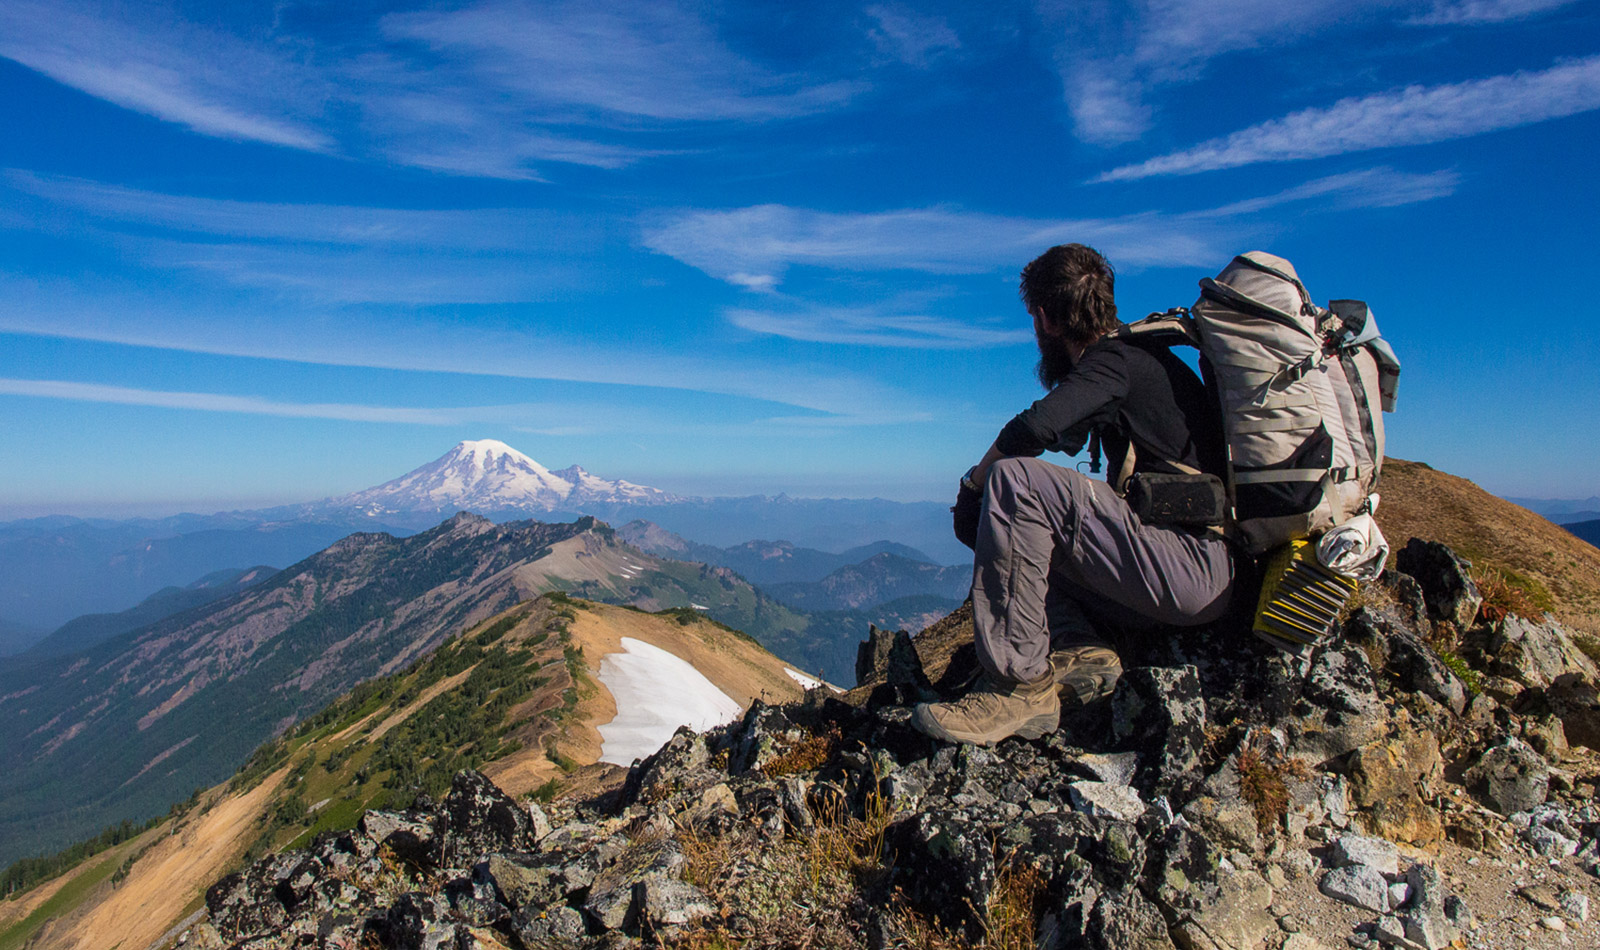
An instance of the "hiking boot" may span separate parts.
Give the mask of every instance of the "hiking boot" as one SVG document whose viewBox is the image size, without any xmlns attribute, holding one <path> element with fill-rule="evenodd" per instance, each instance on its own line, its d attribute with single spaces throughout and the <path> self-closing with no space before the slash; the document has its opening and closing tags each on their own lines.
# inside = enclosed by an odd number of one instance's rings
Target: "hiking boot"
<svg viewBox="0 0 1600 950">
<path fill-rule="evenodd" d="M 1122 673 L 1122 665 L 1118 654 L 1108 646 L 1101 644 L 1085 644 L 1066 647 L 1052 651 L 1050 658 L 1061 703 L 1068 709 L 1086 705 L 1111 694 Z"/>
<path fill-rule="evenodd" d="M 920 704 L 914 709 L 913 723 L 920 731 L 937 739 L 954 743 L 965 742 L 988 746 L 1014 735 L 1031 741 L 1056 730 L 1059 724 L 1060 704 L 1052 675 L 1048 672 L 1030 683 L 1006 682 L 986 675 L 961 698 L 945 703 Z"/>
</svg>

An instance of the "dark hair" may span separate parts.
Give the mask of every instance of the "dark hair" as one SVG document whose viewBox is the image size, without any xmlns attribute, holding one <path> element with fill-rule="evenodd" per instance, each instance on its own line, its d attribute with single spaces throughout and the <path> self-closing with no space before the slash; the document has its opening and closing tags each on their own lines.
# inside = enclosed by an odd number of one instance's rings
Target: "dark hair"
<svg viewBox="0 0 1600 950">
<path fill-rule="evenodd" d="M 1092 248 L 1079 244 L 1053 246 L 1022 269 L 1019 294 L 1028 310 L 1041 309 L 1058 334 L 1076 343 L 1090 343 L 1119 326 L 1114 298 L 1114 272 L 1104 257 Z"/>
</svg>

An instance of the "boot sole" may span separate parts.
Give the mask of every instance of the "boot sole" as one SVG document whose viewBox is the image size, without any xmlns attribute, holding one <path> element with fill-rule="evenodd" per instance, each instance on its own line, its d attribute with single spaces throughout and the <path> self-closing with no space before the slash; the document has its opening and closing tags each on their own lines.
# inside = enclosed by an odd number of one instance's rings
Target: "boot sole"
<svg viewBox="0 0 1600 950">
<path fill-rule="evenodd" d="M 1025 722 L 1014 731 L 995 736 L 976 733 L 963 734 L 950 731 L 938 723 L 927 711 L 927 704 L 920 704 L 915 707 L 912 719 L 914 726 L 928 736 L 950 743 L 966 743 L 990 747 L 1007 738 L 1016 737 L 1031 741 L 1056 731 L 1059 726 L 1059 712 L 1037 716 Z"/>
</svg>

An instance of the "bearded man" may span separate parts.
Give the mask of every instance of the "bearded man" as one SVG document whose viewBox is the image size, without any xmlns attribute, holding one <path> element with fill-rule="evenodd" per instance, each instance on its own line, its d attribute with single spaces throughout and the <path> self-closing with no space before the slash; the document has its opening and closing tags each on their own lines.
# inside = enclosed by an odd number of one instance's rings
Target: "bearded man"
<svg viewBox="0 0 1600 950">
<path fill-rule="evenodd" d="M 1235 586 L 1233 547 L 1216 529 L 1142 522 L 1121 493 L 1143 473 L 1222 474 L 1226 452 L 1215 401 L 1195 373 L 1167 348 L 1118 338 L 1113 269 L 1097 251 L 1079 244 L 1051 247 L 1022 270 L 1020 294 L 1034 327 L 1041 355 L 1037 375 L 1048 393 L 1005 425 L 981 461 L 963 478 L 956 508 L 957 535 L 975 551 L 972 603 L 980 679 L 955 701 L 918 705 L 912 719 L 920 730 L 940 740 L 990 745 L 1012 735 L 1033 739 L 1058 728 L 1062 702 L 1087 703 L 1108 693 L 1121 673 L 1121 663 L 1102 630 L 1152 633 L 1161 627 L 1208 623 L 1226 612 Z M 1105 482 L 1037 458 L 1048 449 L 1076 455 L 1091 438 L 1115 461 Z"/>
</svg>

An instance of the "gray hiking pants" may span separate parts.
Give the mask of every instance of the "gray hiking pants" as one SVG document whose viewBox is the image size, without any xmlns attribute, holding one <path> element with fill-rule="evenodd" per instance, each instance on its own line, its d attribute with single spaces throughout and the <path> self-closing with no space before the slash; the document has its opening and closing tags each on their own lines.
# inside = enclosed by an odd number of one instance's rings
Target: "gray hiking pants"
<svg viewBox="0 0 1600 950">
<path fill-rule="evenodd" d="M 1186 626 L 1214 621 L 1227 610 L 1236 574 L 1229 544 L 1219 537 L 1142 523 L 1107 483 L 1037 459 L 1012 457 L 1000 460 L 990 468 L 977 538 L 972 592 L 977 654 L 983 669 L 1008 681 L 1033 681 L 1048 671 L 1051 637 L 1076 610 L 1072 600 L 1087 598 L 1106 601 L 1155 624 Z"/>
</svg>

